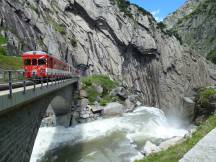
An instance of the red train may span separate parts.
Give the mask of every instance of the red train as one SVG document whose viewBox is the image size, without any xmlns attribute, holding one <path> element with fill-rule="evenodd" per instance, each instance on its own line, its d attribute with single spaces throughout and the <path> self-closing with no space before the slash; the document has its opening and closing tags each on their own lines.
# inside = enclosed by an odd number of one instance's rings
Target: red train
<svg viewBox="0 0 216 162">
<path fill-rule="evenodd" d="M 23 63 L 24 67 L 23 66 L 25 73 L 25 77 L 26 79 L 30 79 L 34 77 L 37 78 L 48 78 L 67 77 L 71 77 L 75 70 L 74 69 L 72 66 L 66 63 L 65 63 L 57 58 L 45 52 L 39 51 L 30 51 L 22 54 Z"/>
</svg>

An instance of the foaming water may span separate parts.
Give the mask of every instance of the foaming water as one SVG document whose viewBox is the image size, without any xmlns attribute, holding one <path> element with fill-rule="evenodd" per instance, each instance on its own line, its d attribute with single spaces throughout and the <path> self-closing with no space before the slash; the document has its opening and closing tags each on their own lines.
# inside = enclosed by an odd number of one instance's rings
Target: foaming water
<svg viewBox="0 0 216 162">
<path fill-rule="evenodd" d="M 147 140 L 150 140 L 155 142 L 176 136 L 183 136 L 188 132 L 183 129 L 176 129 L 169 124 L 163 112 L 159 109 L 151 107 L 138 107 L 134 112 L 123 114 L 123 116 L 99 120 L 92 122 L 78 125 L 74 127 L 67 128 L 59 127 L 46 127 L 40 128 L 38 135 L 36 139 L 32 155 L 30 162 L 35 162 L 42 157 L 43 157 L 43 161 L 51 161 L 62 162 L 66 161 L 75 162 L 80 161 L 84 162 L 109 161 L 125 161 L 123 162 L 131 161 L 142 158 L 141 149 Z M 43 155 L 46 151 L 49 151 L 44 158 Z"/>
</svg>

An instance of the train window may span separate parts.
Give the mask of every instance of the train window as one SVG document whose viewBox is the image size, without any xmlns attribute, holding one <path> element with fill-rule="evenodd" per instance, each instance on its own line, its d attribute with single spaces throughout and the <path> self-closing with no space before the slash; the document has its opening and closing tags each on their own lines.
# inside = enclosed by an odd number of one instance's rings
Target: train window
<svg viewBox="0 0 216 162">
<path fill-rule="evenodd" d="M 46 59 L 38 59 L 38 65 L 46 65 Z"/>
<path fill-rule="evenodd" d="M 32 65 L 37 65 L 37 59 L 32 59 Z"/>
<path fill-rule="evenodd" d="M 24 65 L 31 65 L 31 60 L 29 59 L 25 59 L 24 61 Z"/>
</svg>

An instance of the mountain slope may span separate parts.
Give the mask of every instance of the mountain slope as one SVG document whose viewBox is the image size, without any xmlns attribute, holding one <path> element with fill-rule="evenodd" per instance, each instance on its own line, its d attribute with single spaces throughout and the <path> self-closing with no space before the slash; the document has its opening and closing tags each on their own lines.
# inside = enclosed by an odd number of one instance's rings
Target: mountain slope
<svg viewBox="0 0 216 162">
<path fill-rule="evenodd" d="M 209 85 L 210 79 L 205 59 L 197 55 L 182 45 L 174 36 L 170 36 L 163 32 L 150 14 L 141 8 L 127 3 L 123 0 L 45 0 L 41 1 L 25 0 L 0 0 L 0 18 L 1 34 L 8 38 L 7 49 L 10 54 L 17 54 L 27 50 L 44 50 L 59 56 L 75 66 L 79 64 L 85 64 L 92 65 L 88 70 L 88 74 L 106 74 L 115 79 L 120 81 L 125 86 L 129 87 L 138 94 L 142 96 L 145 105 L 156 106 L 160 107 L 168 112 L 180 114 L 182 110 L 182 97 L 193 95 L 193 90 L 199 87 Z"/>
<path fill-rule="evenodd" d="M 168 28 L 172 30 L 177 32 L 180 36 L 185 44 L 189 45 L 190 48 L 192 48 L 199 54 L 206 57 L 211 51 L 216 50 L 216 29 L 215 31 L 216 23 L 216 1 L 212 0 L 189 0 L 191 1 L 187 1 L 185 5 L 174 13 L 167 17 L 164 21 Z M 176 21 L 174 22 L 171 20 L 175 19 Z M 183 13 L 185 14 L 180 14 Z"/>
</svg>

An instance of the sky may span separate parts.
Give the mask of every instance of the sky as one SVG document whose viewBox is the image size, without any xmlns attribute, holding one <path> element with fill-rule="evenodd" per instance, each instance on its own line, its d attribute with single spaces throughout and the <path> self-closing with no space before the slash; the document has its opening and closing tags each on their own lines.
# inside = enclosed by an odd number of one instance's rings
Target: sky
<svg viewBox="0 0 216 162">
<path fill-rule="evenodd" d="M 152 13 L 152 14 L 155 18 L 158 21 L 162 21 L 168 14 L 173 12 L 178 8 L 182 6 L 186 0 L 130 0 L 130 2 L 134 3 L 142 7 Z"/>
</svg>

